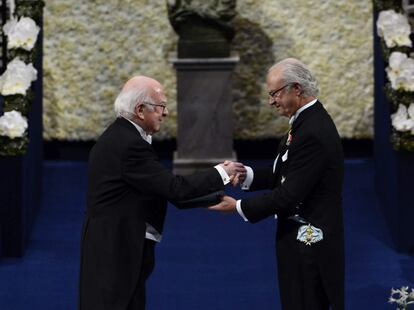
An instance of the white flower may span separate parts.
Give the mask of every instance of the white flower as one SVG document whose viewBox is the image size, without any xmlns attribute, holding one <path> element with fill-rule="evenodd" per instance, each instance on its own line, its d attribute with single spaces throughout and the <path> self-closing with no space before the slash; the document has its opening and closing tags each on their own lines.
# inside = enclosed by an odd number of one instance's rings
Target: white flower
<svg viewBox="0 0 414 310">
<path fill-rule="evenodd" d="M 414 289 L 411 289 L 411 291 L 408 297 L 409 299 L 414 300 Z M 412 105 L 413 106 L 414 108 L 414 105 Z"/>
<path fill-rule="evenodd" d="M 407 109 L 405 105 L 400 104 L 398 108 L 397 112 L 391 115 L 392 124 L 395 129 L 402 132 L 407 131 L 414 131 L 414 120 L 409 114 Z M 412 113 L 413 111 L 412 103 L 409 108 L 411 113 Z"/>
<path fill-rule="evenodd" d="M 392 124 L 395 129 L 399 131 L 409 131 L 414 132 L 414 104 L 412 103 L 408 109 L 408 111 L 406 106 L 402 104 L 399 104 L 397 112 L 391 115 Z"/>
<path fill-rule="evenodd" d="M 9 112 L 5 112 L 3 116 L 0 117 L 0 135 L 4 136 L 8 136 L 10 138 L 22 137 L 28 127 L 28 124 L 26 118 L 22 116 L 20 112 L 14 110 Z"/>
<path fill-rule="evenodd" d="M 22 48 L 29 51 L 33 48 L 36 42 L 38 34 L 40 30 L 33 19 L 26 17 L 21 17 L 19 21 L 17 18 L 13 18 L 6 23 L 3 28 L 4 32 L 8 38 L 8 43 L 7 45 L 8 49 L 18 48 Z"/>
<path fill-rule="evenodd" d="M 380 12 L 377 22 L 378 35 L 384 39 L 387 46 L 389 48 L 397 46 L 407 46 L 411 47 L 412 45 L 410 38 L 411 29 L 407 19 L 404 15 L 397 13 L 393 10 L 386 10 Z"/>
<path fill-rule="evenodd" d="M 414 91 L 414 59 L 409 57 L 405 54 L 400 52 L 394 52 L 390 55 L 389 62 L 389 67 L 386 68 L 387 75 L 393 89 L 399 89 L 407 91 Z"/>
<path fill-rule="evenodd" d="M 413 304 L 412 294 L 414 294 L 414 290 L 412 289 L 411 288 L 411 293 L 408 292 L 409 287 L 405 286 L 407 287 L 401 287 L 401 289 L 393 289 L 392 287 L 391 294 L 389 301 L 391 303 L 396 303 L 401 306 L 403 306 L 402 310 L 403 309 L 406 309 L 407 305 Z M 399 296 L 394 297 L 397 293 Z"/>
<path fill-rule="evenodd" d="M 25 63 L 17 58 L 14 58 L 7 66 L 7 70 L 0 77 L 0 93 L 5 96 L 8 95 L 20 94 L 25 95 L 28 88 L 29 88 L 32 81 L 36 80 L 37 76 L 37 72 L 31 63 L 27 65 Z"/>
</svg>

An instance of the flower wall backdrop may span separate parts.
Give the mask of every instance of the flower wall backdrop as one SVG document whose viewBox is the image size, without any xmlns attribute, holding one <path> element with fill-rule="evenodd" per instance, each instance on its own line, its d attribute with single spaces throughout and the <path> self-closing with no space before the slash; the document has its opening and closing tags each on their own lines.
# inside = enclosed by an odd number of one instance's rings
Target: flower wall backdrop
<svg viewBox="0 0 414 310">
<path fill-rule="evenodd" d="M 237 33 L 233 43 L 233 49 L 238 52 L 241 60 L 235 71 L 234 82 L 235 139 L 280 137 L 287 129 L 287 121 L 266 105 L 265 75 L 269 66 L 286 57 L 297 57 L 309 66 L 320 82 L 321 93 L 320 98 L 335 120 L 342 138 L 366 138 L 372 136 L 373 93 L 372 2 L 355 0 L 337 2 L 318 0 L 292 0 L 288 2 L 271 0 L 239 0 L 237 4 L 239 14 L 234 21 Z M 155 138 L 161 139 L 175 137 L 176 129 L 175 72 L 169 61 L 169 54 L 175 50 L 177 38 L 168 21 L 165 0 L 98 0 L 80 3 L 74 0 L 47 2 L 44 14 L 44 133 L 46 139 L 75 140 L 95 139 L 114 118 L 112 104 L 123 83 L 132 75 L 143 74 L 151 76 L 162 82 L 167 89 L 170 115 L 162 130 Z"/>
</svg>

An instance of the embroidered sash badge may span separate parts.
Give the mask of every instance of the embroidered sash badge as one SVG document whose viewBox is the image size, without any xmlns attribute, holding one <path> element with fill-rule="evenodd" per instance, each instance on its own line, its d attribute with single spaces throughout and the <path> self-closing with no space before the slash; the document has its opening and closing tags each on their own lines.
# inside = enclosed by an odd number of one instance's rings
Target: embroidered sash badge
<svg viewBox="0 0 414 310">
<path fill-rule="evenodd" d="M 322 230 L 311 225 L 312 224 L 306 224 L 308 225 L 303 225 L 299 227 L 297 235 L 297 240 L 301 241 L 307 245 L 311 245 L 312 244 L 320 241 L 323 240 L 323 234 Z"/>
</svg>

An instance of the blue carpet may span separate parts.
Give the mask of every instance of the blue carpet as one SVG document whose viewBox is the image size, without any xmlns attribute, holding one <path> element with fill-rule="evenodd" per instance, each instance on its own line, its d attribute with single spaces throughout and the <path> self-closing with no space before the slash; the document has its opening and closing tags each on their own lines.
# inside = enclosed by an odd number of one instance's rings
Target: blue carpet
<svg viewBox="0 0 414 310">
<path fill-rule="evenodd" d="M 269 219 L 254 225 L 244 223 L 237 215 L 223 215 L 201 210 L 180 211 L 172 207 L 168 212 L 163 240 L 156 250 L 156 268 L 148 284 L 148 310 L 225 309 L 280 309 L 277 282 L 277 273 L 275 265 L 274 240 L 276 221 Z M 86 162 L 44 162 L 44 201 L 33 230 L 32 238 L 24 258 L 18 259 L 4 258 L 0 260 L 0 310 L 50 309 L 55 310 L 76 309 L 79 262 L 79 243 L 86 192 Z M 414 257 L 396 253 L 391 246 L 390 236 L 376 198 L 373 185 L 373 164 L 371 160 L 347 160 L 345 172 L 344 201 L 346 244 L 346 291 L 347 309 L 396 309 L 394 305 L 387 304 L 391 287 L 414 286 Z M 235 189 L 229 189 L 228 193 L 240 198 L 250 195 Z M 251 163 L 268 164 L 272 161 L 246 162 Z"/>
</svg>

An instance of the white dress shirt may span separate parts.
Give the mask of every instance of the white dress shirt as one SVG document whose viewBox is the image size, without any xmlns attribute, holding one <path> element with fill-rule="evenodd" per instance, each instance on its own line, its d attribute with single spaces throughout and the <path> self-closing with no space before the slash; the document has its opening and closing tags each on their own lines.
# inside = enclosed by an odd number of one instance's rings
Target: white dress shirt
<svg viewBox="0 0 414 310">
<path fill-rule="evenodd" d="M 146 234 L 145 238 L 148 239 L 152 240 L 156 242 L 160 242 L 162 238 L 162 236 L 153 226 L 148 223 L 146 223 Z M 152 136 L 147 134 L 140 126 L 128 119 L 124 117 L 127 120 L 137 129 L 143 139 L 150 144 L 152 144 Z M 220 165 L 216 165 L 214 168 L 218 171 L 223 181 L 224 186 L 230 182 L 230 178 L 228 174 L 226 172 Z"/>
<path fill-rule="evenodd" d="M 245 181 L 242 183 L 241 188 L 243 190 L 248 190 L 250 187 L 252 183 L 254 178 L 254 174 L 252 168 L 248 166 L 245 166 L 247 171 L 247 175 Z M 300 108 L 296 112 L 289 120 L 289 126 L 292 126 L 293 123 L 297 118 L 301 112 L 315 104 L 317 101 L 317 99 L 314 99 Z M 241 200 L 237 200 L 236 205 L 236 207 L 237 211 L 242 218 L 247 222 L 248 220 L 244 214 L 241 208 Z M 278 154 L 274 162 L 273 167 L 273 173 L 275 170 L 275 168 L 280 154 Z M 277 218 L 277 215 L 275 215 L 275 218 Z"/>
</svg>

